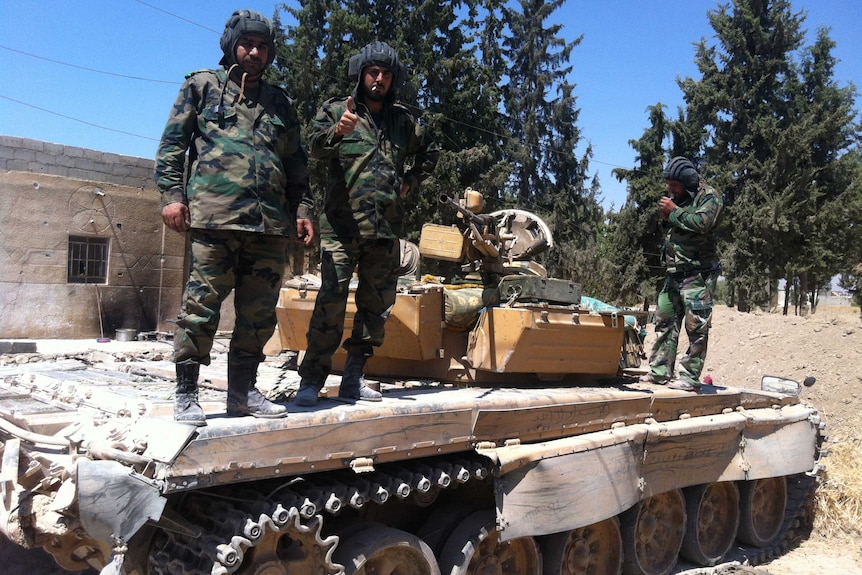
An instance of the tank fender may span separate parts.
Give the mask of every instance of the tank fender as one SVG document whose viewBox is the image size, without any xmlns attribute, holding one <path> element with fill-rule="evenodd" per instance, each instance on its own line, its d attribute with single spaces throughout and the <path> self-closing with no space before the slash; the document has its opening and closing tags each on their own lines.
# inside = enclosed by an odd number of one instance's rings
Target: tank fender
<svg viewBox="0 0 862 575">
<path fill-rule="evenodd" d="M 81 523 L 89 535 L 95 539 L 113 546 L 117 540 L 126 542 L 149 520 L 158 521 L 166 504 L 166 499 L 162 497 L 157 483 L 116 461 L 88 460 L 80 460 L 77 464 L 77 483 L 79 510 Z"/>
<path fill-rule="evenodd" d="M 500 466 L 500 476 L 495 479 L 496 504 L 501 541 L 512 539 L 525 535 L 546 534 L 588 525 L 623 511 L 641 499 L 644 487 L 642 476 L 643 447 L 646 441 L 646 425 L 604 431 L 532 445 L 513 445 L 496 449 L 496 455 L 480 452 L 497 460 Z"/>
<path fill-rule="evenodd" d="M 618 514 L 646 497 L 697 484 L 788 475 L 813 470 L 817 464 L 816 444 L 819 431 L 815 410 L 801 404 L 778 409 L 768 408 L 684 418 L 660 423 L 653 421 L 535 444 L 506 446 L 478 451 L 495 460 L 499 466 L 495 484 L 496 503 L 501 542 L 527 535 L 545 534 L 582 527 Z M 798 445 L 810 444 L 811 450 L 799 450 Z"/>
</svg>

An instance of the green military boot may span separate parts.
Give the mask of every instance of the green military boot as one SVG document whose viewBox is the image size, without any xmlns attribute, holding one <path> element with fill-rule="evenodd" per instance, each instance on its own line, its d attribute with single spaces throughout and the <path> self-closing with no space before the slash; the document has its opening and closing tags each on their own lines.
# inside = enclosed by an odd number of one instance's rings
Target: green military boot
<svg viewBox="0 0 862 575">
<path fill-rule="evenodd" d="M 198 401 L 198 388 L 199 364 L 195 363 L 176 363 L 177 385 L 175 393 L 174 420 L 181 423 L 185 423 L 197 426 L 206 426 L 205 415 Z"/>
<path fill-rule="evenodd" d="M 362 380 L 364 366 L 367 360 L 367 356 L 361 352 L 355 351 L 349 351 L 346 361 L 339 390 L 339 397 L 357 400 L 378 401 L 382 401 L 382 394 L 368 387 Z"/>
<path fill-rule="evenodd" d="M 288 413 L 286 406 L 274 403 L 266 399 L 256 388 L 257 365 L 245 365 L 241 366 L 228 366 L 228 383 L 227 416 L 244 416 L 249 415 L 260 418 L 275 418 L 286 417 Z"/>
</svg>

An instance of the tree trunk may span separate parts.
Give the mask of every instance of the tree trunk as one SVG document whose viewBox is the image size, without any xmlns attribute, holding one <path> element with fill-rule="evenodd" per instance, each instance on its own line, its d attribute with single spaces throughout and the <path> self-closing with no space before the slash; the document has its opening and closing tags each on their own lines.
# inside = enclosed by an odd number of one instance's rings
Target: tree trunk
<svg viewBox="0 0 862 575">
<path fill-rule="evenodd" d="M 748 300 L 748 289 L 740 284 L 738 287 L 738 291 L 737 310 L 746 313 L 750 312 L 750 308 Z"/>
</svg>

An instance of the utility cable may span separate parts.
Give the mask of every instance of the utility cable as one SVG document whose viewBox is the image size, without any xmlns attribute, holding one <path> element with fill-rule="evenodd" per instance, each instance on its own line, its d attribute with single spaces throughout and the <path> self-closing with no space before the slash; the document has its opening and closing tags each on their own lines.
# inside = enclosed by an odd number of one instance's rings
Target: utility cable
<svg viewBox="0 0 862 575">
<path fill-rule="evenodd" d="M 203 29 L 217 34 L 221 34 L 221 32 L 207 27 L 200 24 L 192 20 L 190 20 L 161 8 L 148 3 L 141 0 L 133 0 L 143 5 L 188 23 Z"/>
<path fill-rule="evenodd" d="M 3 49 L 37 59 L 69 67 L 110 76 L 149 82 L 176 85 L 181 85 L 180 82 L 133 76 L 95 69 L 37 55 L 6 46 L 0 44 L 0 49 Z M 122 134 L 157 142 L 157 139 L 92 123 L 84 120 L 49 110 L 15 99 L 0 95 L 1 98 L 51 114 L 68 119 L 94 127 Z M 498 138 L 505 141 L 519 141 L 516 137 L 478 126 L 472 125 L 461 120 L 442 115 L 445 120 Z M 219 32 L 186 18 L 140 0 L 133 0 L 143 5 L 200 28 L 218 34 Z M 616 168 L 631 169 L 591 157 L 590 162 Z M 545 143 L 538 143 L 534 146 L 540 149 L 547 148 L 550 153 L 555 154 L 564 153 Z M 409 108 L 421 113 L 421 107 L 405 104 Z M 639 171 L 635 168 L 631 171 Z M 299 64 L 303 66 L 308 64 Z"/>
<path fill-rule="evenodd" d="M 111 76 L 137 80 L 151 82 L 167 84 L 180 85 L 180 82 L 154 79 L 132 76 L 85 67 L 41 56 L 15 49 L 1 44 L 0 48 L 23 55 L 57 64 L 87 71 Z"/>
<path fill-rule="evenodd" d="M 94 127 L 102 129 L 155 142 L 159 142 L 159 139 L 149 137 L 118 129 L 108 127 L 93 123 L 43 108 L 0 94 L 0 98 L 25 106 L 47 113 Z"/>
</svg>

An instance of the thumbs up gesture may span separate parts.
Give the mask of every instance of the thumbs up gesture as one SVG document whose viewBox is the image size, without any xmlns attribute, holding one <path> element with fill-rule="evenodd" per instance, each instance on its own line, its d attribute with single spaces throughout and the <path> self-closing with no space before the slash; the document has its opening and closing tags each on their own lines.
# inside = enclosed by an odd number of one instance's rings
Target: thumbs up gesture
<svg viewBox="0 0 862 575">
<path fill-rule="evenodd" d="M 336 127 L 335 131 L 336 135 L 343 136 L 353 132 L 358 121 L 358 115 L 354 114 L 355 107 L 352 96 L 347 99 L 345 112 L 342 115 Z"/>
</svg>

